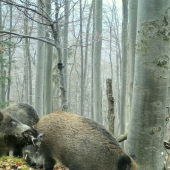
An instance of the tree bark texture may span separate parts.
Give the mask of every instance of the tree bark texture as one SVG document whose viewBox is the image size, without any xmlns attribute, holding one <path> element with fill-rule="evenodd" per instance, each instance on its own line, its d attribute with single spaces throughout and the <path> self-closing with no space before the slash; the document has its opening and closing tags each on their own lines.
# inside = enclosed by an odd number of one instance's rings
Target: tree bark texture
<svg viewBox="0 0 170 170">
<path fill-rule="evenodd" d="M 81 56 L 81 116 L 84 116 L 84 88 L 85 90 L 84 86 L 85 88 L 84 83 L 85 82 L 84 75 L 84 62 L 83 47 L 83 34 L 82 21 L 83 23 L 82 18 L 82 12 L 83 14 L 82 5 L 82 1 L 80 0 L 80 40 Z"/>
<path fill-rule="evenodd" d="M 43 91 L 44 69 L 44 56 L 45 52 L 44 43 L 40 41 L 38 41 L 37 44 L 37 54 L 36 71 L 36 75 L 35 92 L 35 109 L 40 117 L 44 116 L 43 115 Z M 40 37 L 44 37 L 44 26 L 41 24 L 37 24 L 37 36 Z M 42 4 L 41 0 L 37 0 L 37 4 L 39 7 L 38 9 L 41 14 L 42 12 L 41 8 L 43 8 L 43 4 Z M 43 22 L 42 16 L 39 16 L 39 21 L 42 22 Z"/>
<path fill-rule="evenodd" d="M 64 73 L 64 82 L 66 93 L 65 91 L 66 95 L 65 93 L 67 102 L 68 100 L 68 75 L 67 68 L 68 52 L 68 34 L 69 18 L 69 2 L 70 4 L 69 0 L 64 0 L 65 8 L 64 14 L 65 16 L 64 15 L 65 19 L 64 28 L 63 43 L 63 57 L 64 71 L 63 69 Z"/>
<path fill-rule="evenodd" d="M 159 170 L 163 168 L 164 158 L 161 154 L 161 152 L 164 152 L 163 144 L 165 128 L 166 97 L 167 88 L 166 83 L 169 76 L 169 18 L 169 7 L 168 9 L 170 3 L 166 0 L 149 0 L 138 1 L 138 17 L 137 30 L 136 53 L 135 64 L 134 85 L 133 89 L 132 110 L 131 120 L 127 138 L 128 146 L 127 152 L 131 155 L 136 155 L 137 158 L 138 170 Z"/>
<path fill-rule="evenodd" d="M 123 14 L 122 31 L 122 55 L 121 78 L 121 101 L 120 120 L 120 135 L 125 133 L 126 115 L 126 91 L 127 73 L 127 38 L 128 34 L 127 30 L 128 22 L 128 2 L 127 0 L 123 0 L 122 2 L 123 8 Z M 124 142 L 121 143 L 122 148 L 124 148 Z"/>
<path fill-rule="evenodd" d="M 11 47 L 12 43 L 11 38 L 11 34 L 9 35 L 10 39 L 9 42 L 10 40 L 9 45 L 9 60 L 8 64 L 9 62 L 8 71 L 8 79 L 7 94 L 7 103 L 8 101 L 7 105 L 9 106 L 10 102 L 10 97 L 11 83 L 11 72 L 12 58 L 12 54 Z M 12 5 L 10 5 L 10 33 L 12 30 L 12 23 L 13 19 L 12 14 Z"/>
<path fill-rule="evenodd" d="M 45 115 L 48 114 L 52 113 L 52 97 L 53 99 L 52 92 L 52 70 L 53 54 L 53 46 L 49 45 L 51 44 L 46 44 L 46 60 L 45 77 Z M 46 11 L 49 16 L 51 16 L 51 0 L 46 0 Z M 46 34 L 46 38 L 49 39 L 50 32 L 47 30 Z"/>
<path fill-rule="evenodd" d="M 1 65 L 0 64 L 1 68 L 0 67 L 1 71 L 0 69 L 1 77 L 0 91 L 1 90 L 0 96 L 1 108 L 5 108 L 5 104 L 6 106 L 5 101 L 5 81 L 4 66 L 4 60 L 3 53 L 4 53 L 3 49 L 3 45 L 2 43 L 0 51 L 0 55 Z M 2 17 L 2 5 L 0 1 L 0 30 L 4 29 L 3 28 Z M 3 42 L 3 37 L 0 37 L 0 42 Z"/>
<path fill-rule="evenodd" d="M 112 90 L 112 79 L 107 79 L 106 82 L 107 92 L 108 106 L 108 114 L 107 118 L 108 117 L 109 126 L 109 130 L 114 136 L 114 122 L 115 118 L 114 111 L 114 100 Z"/>
<path fill-rule="evenodd" d="M 102 124 L 103 119 L 102 121 L 101 104 L 101 69 L 101 57 L 102 39 L 102 0 L 95 0 L 95 37 L 94 52 L 93 69 L 94 88 L 94 120 L 98 121 L 97 122 Z"/>
<path fill-rule="evenodd" d="M 133 84 L 134 75 L 135 59 L 135 50 L 136 36 L 137 20 L 137 8 L 138 0 L 129 0 L 129 27 L 128 34 L 129 32 L 128 39 L 128 48 L 129 64 L 129 86 L 128 84 L 130 99 L 130 109 L 131 111 L 132 100 Z"/>
</svg>

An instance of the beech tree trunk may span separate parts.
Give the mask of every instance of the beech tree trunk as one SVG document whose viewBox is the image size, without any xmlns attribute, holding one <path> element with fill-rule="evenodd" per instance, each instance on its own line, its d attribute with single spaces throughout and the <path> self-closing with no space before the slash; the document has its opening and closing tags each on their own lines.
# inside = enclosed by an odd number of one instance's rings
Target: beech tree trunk
<svg viewBox="0 0 170 170">
<path fill-rule="evenodd" d="M 165 152 L 163 145 L 165 129 L 165 122 L 167 83 L 167 79 L 169 76 L 169 8 L 170 2 L 166 0 L 149 0 L 138 1 L 138 14 L 137 33 L 136 50 L 135 65 L 134 84 L 133 89 L 132 110 L 131 121 L 128 133 L 127 141 L 128 143 L 127 152 L 131 155 L 136 155 L 136 161 L 138 165 L 138 170 L 159 170 L 163 169 L 164 165 L 164 157 L 160 153 Z"/>
<path fill-rule="evenodd" d="M 127 74 L 127 39 L 128 31 L 127 33 L 128 17 L 128 2 L 127 0 L 123 0 L 122 2 L 123 8 L 123 14 L 122 31 L 122 58 L 121 75 L 121 99 L 120 122 L 120 135 L 124 134 L 125 133 L 125 129 L 126 113 L 126 90 Z M 122 148 L 124 148 L 124 142 L 121 143 Z"/>
<path fill-rule="evenodd" d="M 52 69 L 53 49 L 52 45 L 48 44 L 46 44 L 46 61 L 45 78 L 45 115 L 48 114 L 52 113 L 52 97 L 53 99 L 52 92 Z M 46 11 L 49 16 L 51 15 L 51 0 L 46 0 Z M 46 34 L 46 38 L 49 39 L 50 32 L 47 29 Z"/>
<path fill-rule="evenodd" d="M 102 0 L 95 0 L 95 37 L 94 52 L 93 69 L 94 88 L 94 120 L 98 121 L 97 122 L 102 124 L 103 122 L 102 118 L 101 105 L 101 57 L 102 39 L 102 2 L 103 4 Z"/>
<path fill-rule="evenodd" d="M 10 37 L 9 42 L 10 40 L 9 45 L 9 60 L 8 64 L 9 62 L 8 71 L 8 79 L 7 94 L 7 103 L 8 101 L 7 105 L 9 106 L 10 102 L 10 97 L 11 83 L 11 72 L 12 58 L 12 54 L 11 47 L 12 43 L 11 38 L 11 34 L 8 36 Z M 12 23 L 13 19 L 12 14 L 12 5 L 10 5 L 10 33 L 12 30 Z"/>
<path fill-rule="evenodd" d="M 129 44 L 128 42 L 128 47 L 129 63 L 129 86 L 130 102 L 130 109 L 131 111 L 132 100 L 133 84 L 134 75 L 135 59 L 135 50 L 136 36 L 137 20 L 137 8 L 138 0 L 129 0 L 129 29 L 128 34 L 129 32 L 128 40 Z"/>
<path fill-rule="evenodd" d="M 64 31 L 64 33 L 63 38 L 64 36 L 63 42 L 64 40 L 63 44 L 63 48 L 64 48 L 63 53 L 63 57 L 64 71 L 63 69 L 64 73 L 64 83 L 66 92 L 65 93 L 67 102 L 68 100 L 68 76 L 67 67 L 68 51 L 68 32 L 69 16 L 69 2 L 70 4 L 69 0 L 64 0 L 65 8 L 64 14 L 65 16 Z"/>
<path fill-rule="evenodd" d="M 43 91 L 44 69 L 44 62 L 45 46 L 43 42 L 39 41 L 37 43 L 37 53 L 36 70 L 36 75 L 35 92 L 35 109 L 40 117 L 40 118 L 43 117 Z M 44 37 L 44 26 L 41 24 L 37 24 L 37 36 L 40 37 Z M 37 0 L 37 4 L 39 7 L 38 9 L 41 14 L 42 12 L 41 8 L 43 8 L 44 7 L 41 0 Z M 39 15 L 39 21 L 42 22 L 43 22 L 43 20 L 42 16 Z"/>
<path fill-rule="evenodd" d="M 109 130 L 114 136 L 114 122 L 115 118 L 114 111 L 114 100 L 112 90 L 112 79 L 108 79 L 106 80 L 106 84 L 107 90 L 106 88 L 108 103 L 108 114 L 107 118 L 108 117 L 109 126 Z"/>
</svg>

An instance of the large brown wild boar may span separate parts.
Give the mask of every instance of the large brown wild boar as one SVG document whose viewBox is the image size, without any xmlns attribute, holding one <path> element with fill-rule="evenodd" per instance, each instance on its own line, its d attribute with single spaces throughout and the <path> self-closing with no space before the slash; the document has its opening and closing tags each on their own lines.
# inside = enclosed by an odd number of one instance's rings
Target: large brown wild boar
<svg viewBox="0 0 170 170">
<path fill-rule="evenodd" d="M 65 166 L 69 168 L 69 170 L 137 170 L 137 166 L 133 159 L 128 156 L 121 148 L 113 136 L 101 125 L 90 119 L 83 117 L 81 117 L 71 113 L 61 111 L 61 112 L 52 113 L 45 116 L 38 122 L 37 127 L 38 132 L 45 133 L 45 136 L 42 142 L 40 147 L 40 151 L 43 155 L 45 159 L 45 170 L 52 170 L 55 163 L 60 163 Z"/>
</svg>

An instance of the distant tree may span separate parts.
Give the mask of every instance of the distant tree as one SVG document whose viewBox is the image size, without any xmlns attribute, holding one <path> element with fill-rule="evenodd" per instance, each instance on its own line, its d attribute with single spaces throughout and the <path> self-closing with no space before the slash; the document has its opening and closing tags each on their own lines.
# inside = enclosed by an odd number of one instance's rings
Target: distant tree
<svg viewBox="0 0 170 170">
<path fill-rule="evenodd" d="M 35 90 L 35 109 L 40 117 L 44 116 L 43 115 L 43 91 L 44 69 L 44 57 L 45 53 L 44 49 L 44 43 L 42 41 L 38 41 L 37 44 L 37 52 L 36 69 L 36 73 Z M 39 22 L 37 25 L 37 37 L 44 37 L 45 35 L 44 36 L 43 15 L 43 11 L 44 5 L 42 1 L 41 0 L 37 0 L 38 12 L 42 15 L 38 15 L 40 24 Z"/>
<path fill-rule="evenodd" d="M 45 73 L 46 73 L 45 76 L 45 95 L 44 93 L 45 99 L 45 115 L 51 113 L 52 113 L 52 70 L 53 54 L 53 46 L 49 44 L 46 44 L 46 52 Z M 51 0 L 46 0 L 45 3 L 46 11 L 49 16 L 51 16 Z M 47 29 L 46 32 L 46 38 L 49 39 L 51 33 L 49 29 Z"/>
<path fill-rule="evenodd" d="M 84 61 L 83 46 L 83 34 L 82 21 L 83 23 L 82 18 L 82 12 L 83 14 L 82 7 L 82 1 L 80 0 L 80 41 L 81 55 L 81 115 L 84 116 L 84 81 L 85 83 L 84 78 Z"/>
<path fill-rule="evenodd" d="M 69 7 L 70 1 L 68 0 L 64 0 L 64 9 L 65 7 L 64 12 L 64 26 L 63 41 L 63 56 L 64 72 L 64 82 L 66 94 L 65 93 L 66 97 L 67 102 L 68 100 L 68 74 L 67 69 L 68 71 L 67 67 L 68 61 L 68 37 L 69 19 L 70 11 Z"/>
<path fill-rule="evenodd" d="M 94 89 L 94 119 L 98 122 L 102 124 L 102 120 L 101 105 L 101 57 L 102 39 L 102 7 L 103 1 L 101 0 L 95 0 L 95 39 L 94 50 L 93 67 L 93 71 Z"/>
<path fill-rule="evenodd" d="M 5 76 L 4 72 L 5 74 L 4 69 L 4 48 L 3 50 L 4 46 L 3 38 L 4 37 L 0 36 L 0 107 L 3 108 L 4 108 L 6 104 L 5 103 Z M 2 16 L 3 18 L 2 13 L 2 4 L 0 1 L 0 30 L 3 30 L 3 27 Z"/>
<path fill-rule="evenodd" d="M 8 106 L 10 102 L 10 98 L 11 84 L 11 70 L 12 60 L 12 56 L 11 45 L 12 47 L 11 33 L 9 36 L 9 55 L 8 70 L 8 78 L 7 93 L 7 104 Z M 10 9 L 10 32 L 12 32 L 12 26 L 13 20 L 12 13 L 13 15 L 12 9 L 12 5 L 9 5 Z"/>
</svg>

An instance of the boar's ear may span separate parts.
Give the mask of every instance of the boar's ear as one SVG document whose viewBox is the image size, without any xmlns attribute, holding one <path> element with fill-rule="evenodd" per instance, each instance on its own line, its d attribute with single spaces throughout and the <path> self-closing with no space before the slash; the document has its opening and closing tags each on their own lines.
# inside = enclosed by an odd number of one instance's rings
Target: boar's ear
<svg viewBox="0 0 170 170">
<path fill-rule="evenodd" d="M 122 155 L 118 161 L 118 166 L 117 164 L 118 170 L 123 170 L 127 169 L 128 170 L 128 167 L 132 166 L 131 165 L 131 160 L 129 156 L 127 155 L 123 155 L 123 157 Z"/>
<path fill-rule="evenodd" d="M 0 110 L 0 123 L 3 119 L 3 114 Z"/>
</svg>

